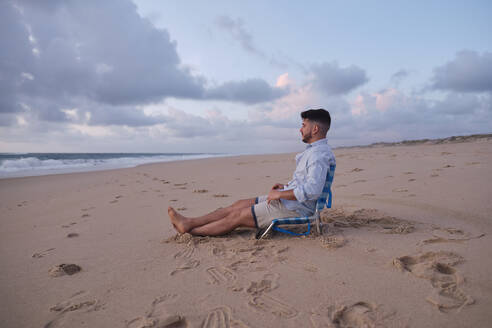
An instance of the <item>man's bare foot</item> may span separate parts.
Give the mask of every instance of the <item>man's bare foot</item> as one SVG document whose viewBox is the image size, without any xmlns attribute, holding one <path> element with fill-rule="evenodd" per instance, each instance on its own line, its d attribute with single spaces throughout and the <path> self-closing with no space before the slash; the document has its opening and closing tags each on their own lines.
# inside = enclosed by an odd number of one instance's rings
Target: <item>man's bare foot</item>
<svg viewBox="0 0 492 328">
<path fill-rule="evenodd" d="M 170 207 L 168 207 L 168 214 L 175 229 L 180 233 L 185 233 L 187 232 L 192 228 L 187 224 L 189 219 L 178 213 L 174 208 Z"/>
</svg>

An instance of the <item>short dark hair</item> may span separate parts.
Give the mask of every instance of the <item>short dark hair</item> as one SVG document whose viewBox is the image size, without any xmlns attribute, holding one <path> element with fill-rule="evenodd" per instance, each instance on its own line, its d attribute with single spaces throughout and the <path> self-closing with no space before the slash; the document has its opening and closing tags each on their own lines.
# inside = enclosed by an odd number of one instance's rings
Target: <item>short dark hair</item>
<svg viewBox="0 0 492 328">
<path fill-rule="evenodd" d="M 324 109 L 311 109 L 304 111 L 300 114 L 302 119 L 307 119 L 321 124 L 325 126 L 327 131 L 329 130 L 331 123 L 331 117 L 329 113 L 329 112 Z"/>
</svg>

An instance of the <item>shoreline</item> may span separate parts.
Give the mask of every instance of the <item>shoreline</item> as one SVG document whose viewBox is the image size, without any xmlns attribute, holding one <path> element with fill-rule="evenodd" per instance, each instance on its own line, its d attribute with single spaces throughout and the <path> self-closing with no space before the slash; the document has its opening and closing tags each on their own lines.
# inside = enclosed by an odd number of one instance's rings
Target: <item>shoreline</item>
<svg viewBox="0 0 492 328">
<path fill-rule="evenodd" d="M 473 135 L 453 136 L 444 138 L 432 139 L 424 139 L 406 140 L 394 142 L 379 142 L 366 145 L 344 146 L 333 148 L 333 150 L 356 149 L 390 147 L 421 145 L 427 145 L 448 144 L 472 142 L 486 142 L 492 140 L 492 134 L 471 134 Z M 202 159 L 200 158 L 173 159 L 137 164 L 104 164 L 99 167 L 94 166 L 92 167 L 67 168 L 51 169 L 45 169 L 49 172 L 38 170 L 31 170 L 30 172 L 18 173 L 7 173 L 4 175 L 0 175 L 0 180 L 5 179 L 27 177 L 64 174 L 104 171 L 137 167 L 141 165 L 154 164 L 170 162 L 176 162 L 188 160 Z M 185 156 L 207 156 L 205 158 L 217 158 L 256 155 L 264 155 L 287 154 L 287 153 L 255 154 L 217 154 L 187 153 L 180 154 L 170 153 L 80 153 L 80 155 L 90 155 L 88 154 L 103 155 L 119 154 L 122 155 L 154 155 Z M 41 154 L 39 153 L 19 153 L 17 155 L 25 154 Z M 44 153 L 47 154 L 66 154 L 64 153 Z M 15 156 L 17 153 L 10 153 Z M 68 154 L 77 154 L 75 153 L 65 153 Z"/>
</svg>

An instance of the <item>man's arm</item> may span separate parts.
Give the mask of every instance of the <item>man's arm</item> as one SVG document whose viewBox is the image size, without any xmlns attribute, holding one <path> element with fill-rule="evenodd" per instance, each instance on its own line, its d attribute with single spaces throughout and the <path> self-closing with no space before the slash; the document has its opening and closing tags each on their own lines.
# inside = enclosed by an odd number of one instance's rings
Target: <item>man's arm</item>
<svg viewBox="0 0 492 328">
<path fill-rule="evenodd" d="M 292 200 L 296 200 L 295 193 L 294 195 L 294 190 L 282 190 L 274 189 L 272 188 L 269 193 L 267 198 L 267 202 L 270 203 L 270 201 L 275 200 L 283 199 Z"/>
</svg>

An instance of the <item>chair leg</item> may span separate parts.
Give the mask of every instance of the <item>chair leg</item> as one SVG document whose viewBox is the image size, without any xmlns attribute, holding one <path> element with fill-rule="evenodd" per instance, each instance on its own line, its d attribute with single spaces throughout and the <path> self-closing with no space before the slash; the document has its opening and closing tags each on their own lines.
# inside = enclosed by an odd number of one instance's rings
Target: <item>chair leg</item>
<svg viewBox="0 0 492 328">
<path fill-rule="evenodd" d="M 272 228 L 275 223 L 275 222 L 272 221 L 272 222 L 258 238 L 258 234 L 257 237 L 257 239 L 260 240 L 265 236 L 268 234 L 268 233 Z"/>
</svg>

